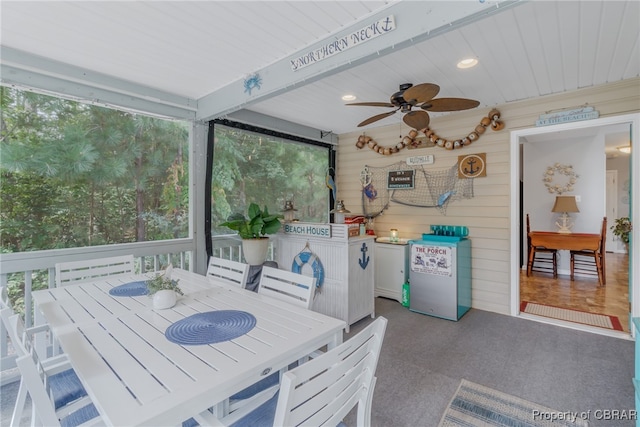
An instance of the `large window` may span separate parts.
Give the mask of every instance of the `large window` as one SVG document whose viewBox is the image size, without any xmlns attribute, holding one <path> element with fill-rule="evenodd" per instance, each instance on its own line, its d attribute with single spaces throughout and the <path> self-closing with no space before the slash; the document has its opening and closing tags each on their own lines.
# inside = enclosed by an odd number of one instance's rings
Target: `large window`
<svg viewBox="0 0 640 427">
<path fill-rule="evenodd" d="M 263 207 L 267 206 L 270 213 L 281 213 L 286 200 L 292 200 L 297 211 L 295 216 L 299 221 L 325 223 L 329 221 L 329 190 L 324 182 L 329 169 L 331 146 L 319 143 L 305 142 L 298 139 L 255 128 L 237 124 L 215 122 L 213 126 L 213 159 L 211 175 L 211 229 L 213 235 L 230 234 L 230 229 L 217 226 L 223 222 L 233 213 L 241 213 L 246 215 L 248 205 L 253 202 Z"/>
<path fill-rule="evenodd" d="M 0 125 L 0 242 L 4 253 L 169 239 L 189 236 L 189 187 L 188 166 L 189 128 L 186 122 L 169 121 L 0 86 L 1 102 Z"/>
</svg>

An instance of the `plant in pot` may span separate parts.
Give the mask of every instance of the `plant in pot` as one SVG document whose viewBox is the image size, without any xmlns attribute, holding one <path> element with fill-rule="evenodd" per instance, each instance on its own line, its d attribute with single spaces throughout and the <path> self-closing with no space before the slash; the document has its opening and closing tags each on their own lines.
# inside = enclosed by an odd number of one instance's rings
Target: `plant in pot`
<svg viewBox="0 0 640 427">
<path fill-rule="evenodd" d="M 629 218 L 627 217 L 616 218 L 615 223 L 611 228 L 613 234 L 619 237 L 624 244 L 628 253 L 629 238 L 629 234 L 632 230 L 632 226 Z"/>
<path fill-rule="evenodd" d="M 165 272 L 157 275 L 153 278 L 146 281 L 146 285 L 148 290 L 148 296 L 153 298 L 153 306 L 157 309 L 163 309 L 172 307 L 175 305 L 177 298 L 177 294 L 184 295 L 178 284 L 179 279 L 172 279 L 171 276 L 172 268 L 170 265 Z"/>
<path fill-rule="evenodd" d="M 256 203 L 251 203 L 248 208 L 247 217 L 239 213 L 231 215 L 226 222 L 219 224 L 233 230 L 237 231 L 242 240 L 244 256 L 246 261 L 249 265 L 259 265 L 263 264 L 267 256 L 269 240 L 266 235 L 275 233 L 280 229 L 281 225 L 280 219 L 284 216 L 279 214 L 270 214 L 266 206 L 262 210 Z"/>
</svg>

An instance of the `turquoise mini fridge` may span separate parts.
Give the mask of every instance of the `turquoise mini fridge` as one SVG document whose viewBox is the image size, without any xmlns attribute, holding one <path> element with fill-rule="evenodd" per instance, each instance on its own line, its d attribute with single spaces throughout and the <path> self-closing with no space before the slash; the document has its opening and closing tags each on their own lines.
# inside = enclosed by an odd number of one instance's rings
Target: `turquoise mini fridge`
<svg viewBox="0 0 640 427">
<path fill-rule="evenodd" d="M 409 307 L 411 311 L 455 321 L 459 320 L 471 307 L 471 242 L 467 237 L 466 227 L 444 226 L 432 226 L 432 231 L 437 227 L 451 227 L 452 231 L 445 234 L 423 234 L 422 240 L 410 240 L 410 303 Z"/>
</svg>

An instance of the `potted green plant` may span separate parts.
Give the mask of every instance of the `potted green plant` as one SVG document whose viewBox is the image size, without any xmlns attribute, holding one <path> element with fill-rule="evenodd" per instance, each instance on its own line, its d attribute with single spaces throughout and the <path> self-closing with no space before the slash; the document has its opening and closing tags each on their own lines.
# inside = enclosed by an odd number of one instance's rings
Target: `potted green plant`
<svg viewBox="0 0 640 427">
<path fill-rule="evenodd" d="M 251 203 L 248 208 L 247 217 L 240 213 L 233 214 L 221 225 L 237 231 L 242 240 L 244 256 L 247 263 L 251 265 L 260 265 L 265 261 L 268 250 L 269 239 L 266 235 L 275 233 L 280 229 L 281 225 L 280 219 L 284 216 L 279 214 L 270 214 L 266 205 L 263 210 L 255 203 Z"/>
<path fill-rule="evenodd" d="M 610 227 L 614 235 L 619 237 L 621 241 L 625 244 L 625 248 L 628 253 L 629 238 L 629 234 L 632 229 L 632 225 L 628 217 L 623 217 L 615 219 L 615 224 Z"/>
<path fill-rule="evenodd" d="M 177 294 L 184 295 L 178 284 L 179 279 L 172 279 L 171 274 L 172 268 L 168 267 L 164 273 L 158 274 L 154 277 L 146 281 L 146 285 L 148 290 L 148 296 L 153 298 L 153 306 L 157 309 L 163 309 L 172 307 L 175 305 L 177 298 Z"/>
</svg>

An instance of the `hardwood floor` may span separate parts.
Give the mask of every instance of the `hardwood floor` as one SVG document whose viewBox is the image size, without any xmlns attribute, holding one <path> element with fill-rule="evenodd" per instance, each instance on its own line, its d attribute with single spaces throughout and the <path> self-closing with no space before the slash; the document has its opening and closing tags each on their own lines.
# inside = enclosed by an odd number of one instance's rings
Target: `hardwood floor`
<svg viewBox="0 0 640 427">
<path fill-rule="evenodd" d="M 520 276 L 520 300 L 601 314 L 616 316 L 620 319 L 624 332 L 629 332 L 629 299 L 628 254 L 606 253 L 605 257 L 606 267 L 606 286 L 599 286 L 597 277 L 576 277 L 573 283 L 568 275 L 558 275 L 557 279 L 553 278 L 552 274 L 543 273 L 534 271 L 530 277 L 526 277 L 526 271 L 522 270 Z"/>
</svg>

